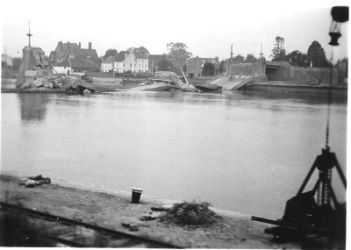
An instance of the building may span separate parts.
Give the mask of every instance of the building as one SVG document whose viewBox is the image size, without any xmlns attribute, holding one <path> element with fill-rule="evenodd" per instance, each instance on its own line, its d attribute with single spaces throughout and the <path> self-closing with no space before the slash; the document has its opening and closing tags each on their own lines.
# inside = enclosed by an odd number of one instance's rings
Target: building
<svg viewBox="0 0 351 250">
<path fill-rule="evenodd" d="M 208 62 L 214 64 L 215 68 L 215 72 L 219 69 L 220 65 L 220 63 L 218 57 L 212 58 L 201 58 L 197 56 L 198 57 L 195 57 L 188 59 L 186 66 L 186 70 L 188 77 L 192 78 L 195 77 L 201 77 L 202 75 L 202 71 L 204 64 Z"/>
<path fill-rule="evenodd" d="M 101 66 L 101 71 L 104 72 L 111 72 L 113 70 L 114 62 L 116 62 L 116 57 L 114 56 L 110 56 L 108 57 L 104 60 L 102 61 Z"/>
<path fill-rule="evenodd" d="M 37 47 L 25 46 L 23 49 L 23 53 L 21 65 L 19 69 L 19 73 L 17 79 L 17 86 L 21 86 L 25 81 L 27 78 L 27 76 L 33 77 L 37 77 L 39 75 L 43 76 L 42 75 L 46 74 L 51 73 L 51 70 L 49 66 L 49 63 L 46 56 L 45 57 L 45 53 L 41 48 Z"/>
<path fill-rule="evenodd" d="M 72 65 L 68 56 L 64 61 L 59 62 L 53 65 L 53 69 L 54 73 L 59 74 L 61 74 L 70 75 L 72 71 Z"/>
<path fill-rule="evenodd" d="M 102 62 L 101 67 L 101 72 L 108 72 L 113 71 L 117 73 L 124 73 L 128 72 L 133 74 L 142 73 L 149 73 L 149 58 L 148 60 L 149 55 L 148 51 L 142 47 L 137 48 L 131 48 L 126 51 L 121 51 L 115 56 L 111 56 L 107 58 Z"/>
<path fill-rule="evenodd" d="M 57 45 L 56 49 L 50 53 L 49 59 L 53 66 L 58 69 L 70 67 L 70 72 L 96 72 L 100 70 L 101 65 L 101 61 L 98 56 L 96 50 L 92 48 L 92 44 L 90 41 L 87 48 L 81 48 L 81 43 L 77 44 L 68 42 L 63 44 L 61 40 Z"/>
<path fill-rule="evenodd" d="M 127 53 L 127 51 L 120 51 L 117 55 L 115 59 L 116 59 L 114 63 L 113 70 L 114 72 L 118 73 L 122 73 L 126 72 L 125 65 L 125 57 Z"/>
<path fill-rule="evenodd" d="M 149 72 L 149 63 L 148 58 L 149 54 L 147 50 L 141 47 L 139 48 L 132 48 L 128 49 L 127 53 L 125 53 L 124 62 L 124 68 L 125 72 L 140 73 L 145 73 Z"/>
<path fill-rule="evenodd" d="M 13 59 L 9 56 L 5 54 L 2 54 L 1 57 L 1 62 L 2 68 L 5 67 L 12 67 L 13 63 Z"/>
</svg>

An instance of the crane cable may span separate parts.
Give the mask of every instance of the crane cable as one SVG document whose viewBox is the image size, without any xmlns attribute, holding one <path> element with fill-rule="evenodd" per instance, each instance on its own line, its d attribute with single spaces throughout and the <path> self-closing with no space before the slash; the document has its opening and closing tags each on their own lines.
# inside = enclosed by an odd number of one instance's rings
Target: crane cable
<svg viewBox="0 0 351 250">
<path fill-rule="evenodd" d="M 331 53 L 331 57 L 330 61 L 331 61 L 330 71 L 330 75 L 329 84 L 330 84 L 328 92 L 328 98 L 327 115 L 326 129 L 325 140 L 326 148 L 329 148 L 329 144 L 330 128 L 330 117 L 331 109 L 332 95 L 332 91 L 331 86 L 332 88 L 333 74 L 333 61 L 334 51 L 334 47 L 332 47 Z"/>
</svg>

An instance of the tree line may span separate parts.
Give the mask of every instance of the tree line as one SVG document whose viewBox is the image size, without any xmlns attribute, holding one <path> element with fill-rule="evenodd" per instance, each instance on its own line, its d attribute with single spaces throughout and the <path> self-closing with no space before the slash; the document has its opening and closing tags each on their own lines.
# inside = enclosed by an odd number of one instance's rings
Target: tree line
<svg viewBox="0 0 351 250">
<path fill-rule="evenodd" d="M 272 53 L 272 61 L 285 61 L 294 66 L 307 67 L 328 67 L 332 64 L 327 60 L 324 49 L 318 41 L 313 41 L 308 48 L 306 53 L 297 50 L 287 53 L 284 47 L 285 39 L 280 36 L 276 36 L 273 46 Z M 169 70 L 179 72 L 179 68 L 182 67 L 186 70 L 186 63 L 188 59 L 192 57 L 192 53 L 188 51 L 188 48 L 185 43 L 179 42 L 172 42 L 167 44 L 167 49 L 168 53 L 163 54 L 163 57 L 156 66 L 158 70 L 169 71 Z M 202 75 L 213 75 L 217 73 L 222 73 L 225 69 L 226 60 L 222 60 L 217 71 L 214 64 L 210 62 L 205 63 L 202 68 Z M 252 54 L 250 53 L 245 56 L 238 54 L 232 58 L 229 59 L 231 63 L 254 63 L 259 60 Z M 103 58 L 106 58 L 110 55 L 117 55 L 117 50 L 108 50 Z"/>
<path fill-rule="evenodd" d="M 277 36 L 275 40 L 274 46 L 272 50 L 272 61 L 285 61 L 289 62 L 292 66 L 309 67 L 309 66 L 316 67 L 330 67 L 331 63 L 327 60 L 324 49 L 318 41 L 313 41 L 308 48 L 307 53 L 304 53 L 298 50 L 295 50 L 287 54 L 284 46 L 285 41 L 283 37 Z"/>
</svg>

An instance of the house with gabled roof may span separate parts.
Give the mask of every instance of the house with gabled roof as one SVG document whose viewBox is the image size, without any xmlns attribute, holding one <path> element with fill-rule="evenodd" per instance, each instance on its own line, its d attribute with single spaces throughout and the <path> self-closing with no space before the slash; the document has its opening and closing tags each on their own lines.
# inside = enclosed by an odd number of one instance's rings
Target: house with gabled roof
<svg viewBox="0 0 351 250">
<path fill-rule="evenodd" d="M 122 73 L 129 72 L 134 74 L 141 73 L 149 73 L 149 53 L 146 48 L 142 47 L 138 48 L 130 48 L 126 51 L 121 51 L 115 56 L 106 58 L 103 62 L 101 67 L 101 71 L 108 72 L 112 70 L 117 73 Z"/>
<path fill-rule="evenodd" d="M 57 74 L 61 74 L 70 75 L 72 71 L 72 65 L 69 57 L 66 57 L 65 60 L 58 62 L 53 64 L 53 72 Z"/>
<path fill-rule="evenodd" d="M 12 67 L 13 63 L 13 58 L 12 58 L 6 54 L 1 54 L 1 66 L 2 68 L 5 67 L 3 68 L 8 67 Z"/>
<path fill-rule="evenodd" d="M 92 48 L 92 44 L 90 41 L 87 48 L 81 48 L 81 43 L 78 44 L 69 42 L 65 43 L 64 44 L 61 40 L 57 45 L 56 49 L 50 53 L 49 59 L 52 64 L 57 67 L 68 67 L 69 64 L 71 68 L 70 72 L 95 72 L 100 71 L 101 60 L 99 58 L 96 50 Z"/>
<path fill-rule="evenodd" d="M 123 73 L 127 71 L 125 67 L 126 63 L 125 60 L 127 52 L 128 51 L 120 51 L 115 58 L 114 66 L 113 68 L 114 72 L 119 73 Z"/>
</svg>

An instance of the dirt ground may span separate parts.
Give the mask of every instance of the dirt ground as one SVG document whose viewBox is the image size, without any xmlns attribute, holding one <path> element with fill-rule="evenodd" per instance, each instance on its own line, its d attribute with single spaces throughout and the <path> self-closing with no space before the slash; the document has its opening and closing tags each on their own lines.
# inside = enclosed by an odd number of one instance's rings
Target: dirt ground
<svg viewBox="0 0 351 250">
<path fill-rule="evenodd" d="M 208 227 L 187 227 L 181 226 L 171 223 L 162 222 L 157 219 L 148 221 L 139 220 L 146 214 L 151 214 L 151 207 L 159 207 L 166 204 L 165 202 L 153 199 L 148 199 L 142 196 L 141 202 L 137 204 L 130 203 L 130 196 L 119 194 L 112 194 L 63 186 L 56 184 L 45 184 L 31 188 L 26 187 L 18 184 L 18 177 L 0 175 L 0 201 L 7 202 L 13 204 L 18 204 L 31 209 L 86 222 L 113 229 L 144 236 L 175 244 L 187 248 L 261 248 L 296 249 L 302 247 L 294 243 L 280 244 L 272 241 L 272 236 L 264 233 L 264 229 L 269 226 L 257 222 L 251 221 L 249 216 L 237 215 L 227 215 L 230 213 L 221 213 L 215 210 L 222 218 L 212 225 Z"/>
</svg>

